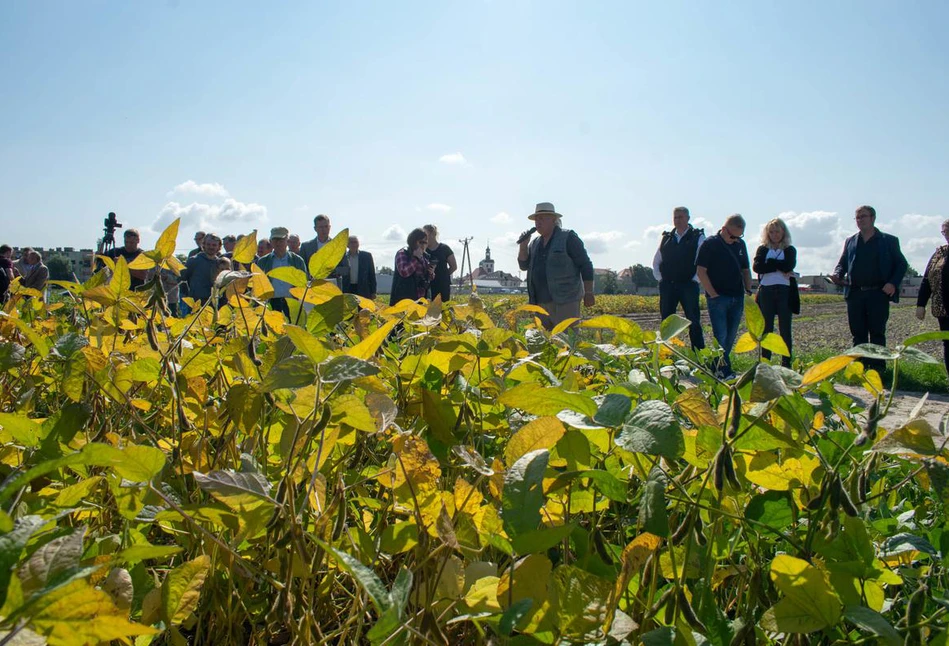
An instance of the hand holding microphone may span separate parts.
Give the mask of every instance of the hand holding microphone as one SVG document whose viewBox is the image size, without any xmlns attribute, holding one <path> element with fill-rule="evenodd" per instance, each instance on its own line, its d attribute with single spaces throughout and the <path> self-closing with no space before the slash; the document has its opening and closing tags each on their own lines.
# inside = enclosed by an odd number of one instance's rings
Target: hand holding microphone
<svg viewBox="0 0 949 646">
<path fill-rule="evenodd" d="M 536 227 L 532 227 L 521 234 L 517 240 L 517 244 L 521 244 L 528 241 L 531 238 L 532 234 L 536 232 Z"/>
</svg>

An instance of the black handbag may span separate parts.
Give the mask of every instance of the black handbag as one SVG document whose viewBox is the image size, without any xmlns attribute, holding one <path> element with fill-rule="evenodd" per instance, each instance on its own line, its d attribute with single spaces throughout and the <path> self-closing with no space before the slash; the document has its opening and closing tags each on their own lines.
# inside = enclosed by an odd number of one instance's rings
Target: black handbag
<svg viewBox="0 0 949 646">
<path fill-rule="evenodd" d="M 796 277 L 792 276 L 790 277 L 789 294 L 789 306 L 792 314 L 800 314 L 801 308 L 801 303 L 798 283 Z"/>
</svg>

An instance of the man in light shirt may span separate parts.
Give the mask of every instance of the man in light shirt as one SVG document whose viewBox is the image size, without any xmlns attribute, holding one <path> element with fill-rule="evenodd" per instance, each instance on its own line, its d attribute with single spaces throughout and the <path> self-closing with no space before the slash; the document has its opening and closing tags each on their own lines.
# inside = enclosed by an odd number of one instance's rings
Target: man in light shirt
<svg viewBox="0 0 949 646">
<path fill-rule="evenodd" d="M 699 248 L 705 240 L 704 230 L 692 227 L 689 223 L 690 217 L 689 210 L 685 207 L 675 207 L 673 214 L 674 229 L 663 233 L 656 253 L 653 260 L 653 271 L 655 278 L 659 281 L 660 303 L 660 312 L 662 320 L 675 313 L 681 302 L 684 315 L 691 323 L 689 331 L 692 348 L 697 351 L 705 347 L 701 323 L 699 305 L 699 286 L 696 263 Z"/>
<path fill-rule="evenodd" d="M 306 267 L 302 257 L 290 251 L 288 247 L 288 239 L 289 233 L 286 227 L 275 227 L 271 230 L 270 239 L 273 250 L 261 258 L 257 264 L 265 273 L 269 272 L 280 267 L 292 267 L 306 273 Z M 270 281 L 274 289 L 274 294 L 270 301 L 271 308 L 282 313 L 289 318 L 290 314 L 287 299 L 291 296 L 290 292 L 292 285 L 285 281 L 271 277 Z"/>
</svg>

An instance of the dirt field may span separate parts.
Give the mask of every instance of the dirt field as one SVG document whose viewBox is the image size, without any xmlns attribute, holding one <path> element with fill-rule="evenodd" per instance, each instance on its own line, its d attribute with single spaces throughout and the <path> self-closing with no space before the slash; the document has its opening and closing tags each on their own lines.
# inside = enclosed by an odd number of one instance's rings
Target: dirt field
<svg viewBox="0 0 949 646">
<path fill-rule="evenodd" d="M 792 329 L 794 352 L 805 354 L 824 352 L 837 353 L 853 347 L 847 321 L 845 304 L 842 297 L 838 303 L 802 304 L 802 314 L 793 317 Z M 915 300 L 907 300 L 891 306 L 890 315 L 887 327 L 887 344 L 892 347 L 904 339 L 919 333 L 938 330 L 938 324 L 928 311 L 925 321 L 921 322 L 915 318 Z M 646 329 L 658 329 L 660 319 L 658 314 L 635 313 L 628 316 Z M 917 347 L 939 359 L 943 356 L 941 342 L 928 342 Z M 702 311 L 706 339 L 711 339 L 711 328 L 706 311 Z"/>
</svg>

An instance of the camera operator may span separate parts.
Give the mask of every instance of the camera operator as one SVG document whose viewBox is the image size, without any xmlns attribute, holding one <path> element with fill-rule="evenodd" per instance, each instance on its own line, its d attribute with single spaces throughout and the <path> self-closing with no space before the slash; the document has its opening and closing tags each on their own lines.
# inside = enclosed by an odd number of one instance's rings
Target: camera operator
<svg viewBox="0 0 949 646">
<path fill-rule="evenodd" d="M 130 263 L 143 252 L 139 247 L 140 239 L 140 235 L 138 230 L 134 228 L 125 229 L 123 236 L 124 244 L 122 247 L 116 247 L 107 251 L 103 252 L 104 241 L 99 246 L 97 253 L 115 260 L 120 257 L 124 258 L 127 264 Z M 145 283 L 147 271 L 143 270 L 134 270 L 130 269 L 129 271 L 131 278 L 130 288 L 134 290 L 139 288 Z M 98 266 L 103 266 L 100 260 Z"/>
</svg>

